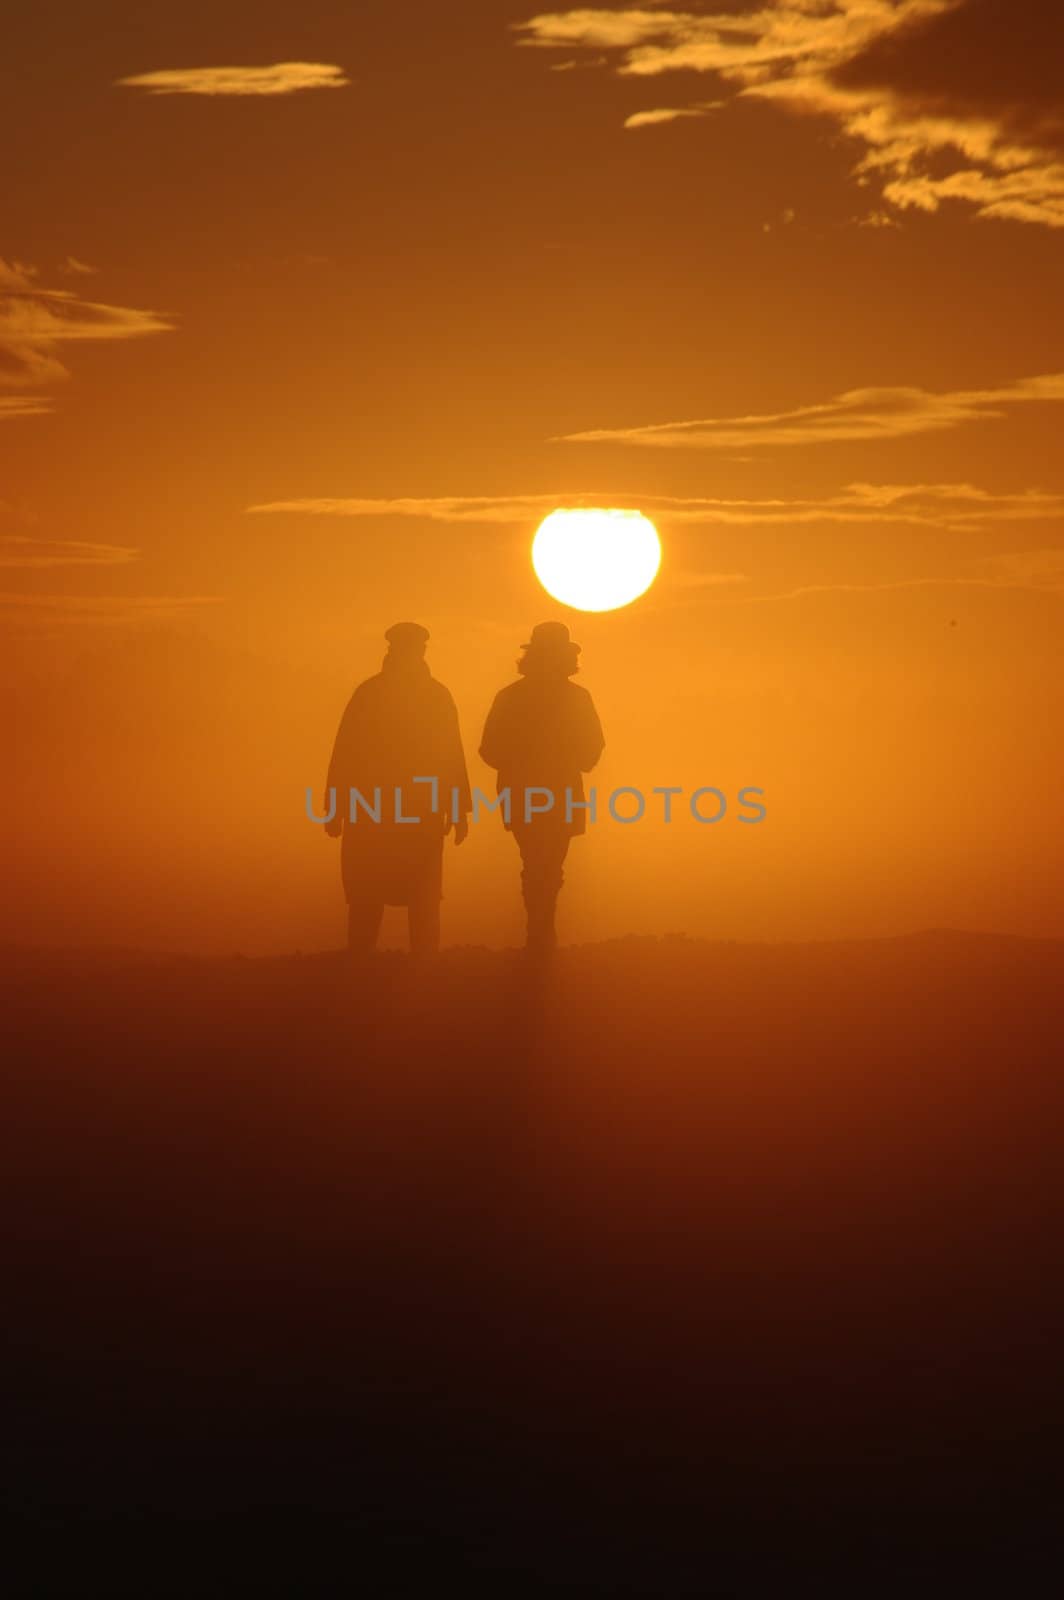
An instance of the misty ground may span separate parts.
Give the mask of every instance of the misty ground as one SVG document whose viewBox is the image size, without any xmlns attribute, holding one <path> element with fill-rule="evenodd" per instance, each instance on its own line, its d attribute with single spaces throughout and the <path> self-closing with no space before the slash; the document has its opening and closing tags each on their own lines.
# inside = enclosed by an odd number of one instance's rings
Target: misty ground
<svg viewBox="0 0 1064 1600">
<path fill-rule="evenodd" d="M 426 972 L 388 954 L 357 982 L 340 956 L 220 961 L 4 950 L 6 1313 L 14 1420 L 5 1447 L 15 1548 L 31 1554 L 34 1593 L 344 1593 L 433 1595 L 455 1580 L 464 1592 L 747 1596 L 759 1592 L 946 1593 L 970 1566 L 1027 1590 L 1046 1553 L 1053 1378 L 1061 1330 L 1050 1314 L 1060 1258 L 1062 944 L 945 933 L 879 942 L 768 947 L 634 939 L 561 951 L 550 973 L 529 972 L 517 954 L 453 949 Z"/>
</svg>

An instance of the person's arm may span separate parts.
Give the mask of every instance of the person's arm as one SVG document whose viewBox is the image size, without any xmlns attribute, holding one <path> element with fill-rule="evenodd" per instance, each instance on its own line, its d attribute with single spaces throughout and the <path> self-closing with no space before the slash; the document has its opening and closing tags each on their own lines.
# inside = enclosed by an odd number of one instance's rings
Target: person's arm
<svg viewBox="0 0 1064 1600">
<path fill-rule="evenodd" d="M 334 816 L 325 826 L 326 835 L 333 838 L 340 837 L 343 830 L 355 738 L 356 712 L 356 700 L 353 696 L 342 716 L 334 743 L 326 783 L 324 811 L 329 811 L 329 790 L 336 790 L 336 808 Z"/>
<path fill-rule="evenodd" d="M 505 764 L 504 714 L 501 693 L 495 697 L 487 717 L 478 753 L 483 761 L 489 766 L 497 770 Z"/>
<path fill-rule="evenodd" d="M 605 747 L 604 734 L 598 714 L 589 693 L 584 703 L 584 714 L 580 731 L 581 748 L 579 764 L 582 772 L 590 772 L 600 759 Z"/>
<path fill-rule="evenodd" d="M 447 791 L 443 799 L 447 820 L 447 831 L 454 825 L 456 845 L 463 843 L 469 831 L 468 817 L 472 807 L 472 799 L 457 710 L 453 697 L 447 692 L 447 729 L 449 750 Z M 457 809 L 453 804 L 457 789 Z"/>
</svg>

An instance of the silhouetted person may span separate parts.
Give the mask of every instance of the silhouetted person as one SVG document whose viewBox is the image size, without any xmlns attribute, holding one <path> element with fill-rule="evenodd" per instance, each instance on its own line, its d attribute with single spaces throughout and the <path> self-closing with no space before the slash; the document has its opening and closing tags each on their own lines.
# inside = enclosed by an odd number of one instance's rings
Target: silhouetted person
<svg viewBox="0 0 1064 1600">
<path fill-rule="evenodd" d="M 343 715 L 330 762 L 327 787 L 336 791 L 336 814 L 325 830 L 333 837 L 342 836 L 342 879 L 349 910 L 348 948 L 355 954 L 368 954 L 375 946 L 385 905 L 407 906 L 411 952 L 429 954 L 439 949 L 443 840 L 453 829 L 457 845 L 466 840 L 471 799 L 455 704 L 448 690 L 431 676 L 425 657 L 428 631 L 415 623 L 398 623 L 385 633 L 389 646 L 379 674 L 358 685 Z M 352 804 L 350 791 L 356 789 L 364 802 Z M 430 783 L 414 783 L 416 778 L 437 780 L 435 793 Z M 376 806 L 380 821 L 367 809 Z"/>
<path fill-rule="evenodd" d="M 542 951 L 555 945 L 555 906 L 563 881 L 563 866 L 571 839 L 587 830 L 583 776 L 595 766 L 605 746 L 602 728 L 589 692 L 569 681 L 578 670 L 579 646 L 571 642 L 567 626 L 549 621 L 536 626 L 518 664 L 519 679 L 499 692 L 489 712 L 480 748 L 481 758 L 498 772 L 497 791 L 510 790 L 510 819 L 504 823 L 517 841 L 522 857 L 522 889 L 527 915 L 528 948 Z M 526 790 L 548 790 L 553 798 L 552 808 L 527 816 Z M 542 794 L 532 798 L 534 809 L 546 803 Z"/>
</svg>

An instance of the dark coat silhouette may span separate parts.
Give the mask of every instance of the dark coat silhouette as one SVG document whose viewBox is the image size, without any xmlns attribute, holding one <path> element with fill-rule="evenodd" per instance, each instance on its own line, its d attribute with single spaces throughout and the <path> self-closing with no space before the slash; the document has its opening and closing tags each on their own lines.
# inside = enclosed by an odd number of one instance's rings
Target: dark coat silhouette
<svg viewBox="0 0 1064 1600">
<path fill-rule="evenodd" d="M 557 622 L 537 625 L 518 668 L 522 676 L 497 694 L 489 712 L 480 747 L 481 758 L 497 770 L 497 790 L 510 790 L 510 816 L 503 821 L 518 843 L 522 861 L 522 890 L 527 913 L 527 941 L 531 950 L 548 951 L 555 942 L 554 923 L 557 899 L 564 880 L 563 867 L 572 837 L 587 831 L 583 774 L 595 766 L 605 746 L 602 728 L 589 692 L 569 680 L 577 670 L 579 647 L 570 642 L 567 627 Z M 554 805 L 526 819 L 527 789 L 549 790 Z M 536 807 L 546 803 L 541 795 L 532 798 Z"/>
<path fill-rule="evenodd" d="M 342 878 L 351 914 L 352 944 L 373 944 L 383 905 L 411 907 L 412 944 L 416 942 L 414 910 L 420 907 L 426 920 L 425 942 L 438 941 L 438 908 L 442 890 L 442 843 L 457 814 L 463 836 L 471 799 L 456 707 L 448 690 L 432 676 L 419 651 L 397 651 L 394 644 L 379 674 L 359 685 L 344 712 L 335 741 L 327 782 L 336 792 L 337 826 L 342 818 Z M 369 807 L 379 800 L 379 823 L 357 804 L 351 817 L 350 790 L 357 790 Z M 436 794 L 428 783 L 414 783 L 417 778 L 438 780 Z"/>
<path fill-rule="evenodd" d="M 570 837 L 585 832 L 587 812 L 574 807 L 586 800 L 583 775 L 595 766 L 604 748 L 604 735 L 590 693 L 557 672 L 519 678 L 497 694 L 487 717 L 479 753 L 486 763 L 497 770 L 497 791 L 512 790 L 511 825 L 523 823 L 525 787 L 547 788 L 555 797 L 553 817 Z M 572 820 L 566 822 L 566 792 L 570 791 L 574 804 Z"/>
</svg>

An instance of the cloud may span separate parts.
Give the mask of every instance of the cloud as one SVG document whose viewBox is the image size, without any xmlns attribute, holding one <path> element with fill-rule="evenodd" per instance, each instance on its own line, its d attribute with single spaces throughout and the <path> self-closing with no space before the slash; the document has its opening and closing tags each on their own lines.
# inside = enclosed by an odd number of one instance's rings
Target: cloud
<svg viewBox="0 0 1064 1600">
<path fill-rule="evenodd" d="M 677 70 L 709 72 L 741 85 L 778 76 L 825 72 L 850 60 L 869 44 L 918 20 L 946 11 L 956 0 L 764 0 L 758 8 L 721 14 L 645 7 L 584 8 L 538 15 L 514 26 L 521 44 L 546 49 L 588 49 L 620 53 L 619 71 L 624 76 L 649 77 Z"/>
<path fill-rule="evenodd" d="M 1056 4 L 1038 0 L 956 0 L 952 6 L 939 9 L 897 31 L 878 36 L 832 74 L 835 81 L 849 88 L 883 90 L 917 107 L 992 122 L 1012 136 L 1058 146 L 1064 130 L 1064 105 L 1060 92 L 1060 60 L 1064 50 L 1064 10 Z"/>
<path fill-rule="evenodd" d="M 159 621 L 176 619 L 218 602 L 218 596 L 139 596 L 30 595 L 21 593 L 0 593 L 0 622 L 34 628 L 46 627 L 51 624 L 92 626 L 141 625 Z"/>
<path fill-rule="evenodd" d="M 772 232 L 777 225 L 785 227 L 791 227 L 796 220 L 797 214 L 794 209 L 788 207 L 781 212 L 777 223 L 773 221 L 767 221 L 762 224 L 762 231 L 767 234 Z"/>
<path fill-rule="evenodd" d="M 28 291 L 32 289 L 34 280 L 37 276 L 37 269 L 19 261 L 8 262 L 0 257 L 0 290 Z"/>
<path fill-rule="evenodd" d="M 247 508 L 250 513 L 282 513 L 348 517 L 393 516 L 417 518 L 452 523 L 506 524 L 541 518 L 566 499 L 550 495 L 475 497 L 450 496 L 419 498 L 370 499 L 362 498 L 309 498 L 258 504 Z"/>
<path fill-rule="evenodd" d="M 53 408 L 46 390 L 69 379 L 69 371 L 57 355 L 59 345 L 74 342 L 127 340 L 172 330 L 173 321 L 157 313 L 84 300 L 73 291 L 42 288 L 36 270 L 23 264 L 0 261 L 0 389 L 15 390 L 16 394 L 0 395 L 0 418 L 44 414 Z"/>
<path fill-rule="evenodd" d="M 849 391 L 826 402 L 774 414 L 702 419 L 627 427 L 588 430 L 564 436 L 562 442 L 620 443 L 661 448 L 693 448 L 730 451 L 755 447 L 806 446 L 813 443 L 884 440 L 956 428 L 968 423 L 1001 418 L 1013 405 L 1064 401 L 1064 372 L 1022 380 L 996 388 L 934 393 L 915 387 L 880 387 Z"/>
<path fill-rule="evenodd" d="M 920 484 L 900 485 L 856 483 L 825 497 L 765 500 L 683 499 L 650 503 L 658 514 L 679 522 L 747 526 L 825 525 L 832 524 L 855 526 L 890 524 L 941 530 L 963 531 L 994 523 L 1013 524 L 1059 520 L 1064 514 L 1064 494 L 1030 490 L 1013 493 L 996 493 L 967 484 Z"/>
<path fill-rule="evenodd" d="M 42 569 L 55 567 L 88 565 L 99 566 L 123 565 L 138 560 L 140 551 L 128 547 L 78 541 L 52 540 L 0 532 L 0 568 Z"/>
<path fill-rule="evenodd" d="M 550 71 L 557 73 L 564 73 L 576 70 L 591 69 L 608 65 L 608 58 L 604 56 L 584 58 L 583 60 L 572 59 L 550 64 Z"/>
<path fill-rule="evenodd" d="M 178 95 L 242 97 L 278 96 L 318 89 L 332 89 L 348 86 L 351 82 L 341 67 L 327 64 L 298 62 L 286 62 L 266 66 L 244 67 L 239 66 L 157 70 L 116 80 L 116 85 L 143 89 L 152 95 Z"/>
<path fill-rule="evenodd" d="M 85 276 L 94 275 L 98 272 L 97 268 L 72 255 L 68 255 L 60 266 L 59 271 L 66 276 Z"/>
<path fill-rule="evenodd" d="M 979 217 L 1042 224 L 1053 227 L 1064 227 L 1064 163 L 1051 166 L 1033 165 L 1009 175 L 993 175 L 974 169 L 965 169 L 942 179 L 921 175 L 897 178 L 885 185 L 883 193 L 885 199 L 901 209 L 915 209 L 927 212 L 937 211 L 943 202 L 953 199 L 965 200 L 976 206 Z"/>
<path fill-rule="evenodd" d="M 749 583 L 749 575 L 742 573 L 700 572 L 688 571 L 674 575 L 672 581 L 674 586 L 691 590 L 695 590 Z"/>
<path fill-rule="evenodd" d="M 632 114 L 624 122 L 623 127 L 629 130 L 668 123 L 681 119 L 699 119 L 705 116 L 712 110 L 719 108 L 724 103 L 717 101 L 680 108 L 661 108 L 643 111 Z"/>
<path fill-rule="evenodd" d="M 528 533 L 550 510 L 581 504 L 637 507 L 664 526 L 769 528 L 847 526 L 857 529 L 902 525 L 937 532 L 973 533 L 993 527 L 1042 523 L 1059 525 L 1064 517 L 1064 494 L 1032 489 L 1001 493 L 969 484 L 854 484 L 820 498 L 751 499 L 570 492 L 505 497 L 337 498 L 279 501 L 248 507 L 251 513 L 308 515 L 344 519 L 398 517 L 449 524 L 521 525 Z M 946 587 L 1064 593 L 1064 550 L 1044 548 L 975 559 L 961 575 L 923 577 L 883 583 L 814 584 L 777 594 L 729 593 L 753 582 L 748 572 L 673 570 L 669 586 L 691 597 L 679 603 L 694 603 L 701 592 L 720 591 L 719 604 L 801 599 L 822 594 L 858 594 Z"/>
<path fill-rule="evenodd" d="M 943 589 L 1010 591 L 1064 596 L 1064 573 L 1055 582 L 1031 581 L 1003 567 L 999 575 L 978 576 L 962 575 L 932 576 L 876 583 L 812 584 L 781 592 L 735 597 L 738 604 L 755 604 L 799 600 L 826 595 L 860 595 Z"/>
<path fill-rule="evenodd" d="M 1064 45 L 1064 8 L 1038 0 L 764 0 L 752 9 L 720 13 L 652 7 L 591 7 L 539 14 L 516 26 L 519 44 L 541 48 L 601 52 L 621 76 L 644 79 L 678 71 L 711 74 L 738 97 L 759 98 L 794 113 L 814 113 L 832 118 L 865 151 L 854 170 L 860 183 L 878 182 L 884 202 L 901 210 L 935 211 L 948 202 L 964 203 L 979 216 L 1064 228 L 1064 122 L 1059 91 L 1059 63 Z"/>
<path fill-rule="evenodd" d="M 0 419 L 28 416 L 36 416 L 48 414 L 53 408 L 51 401 L 46 396 L 0 396 Z"/>
<path fill-rule="evenodd" d="M 1005 585 L 1064 591 L 1064 548 L 1042 548 L 1004 553 L 984 558 L 980 564 L 990 580 Z"/>
<path fill-rule="evenodd" d="M 1000 521 L 1009 522 L 1052 520 L 1064 515 L 1064 493 L 1029 489 L 1012 493 L 997 493 L 965 483 L 953 484 L 879 485 L 858 483 L 850 486 L 830 503 L 837 506 L 848 503 L 872 516 L 886 520 L 915 521 L 956 528 Z"/>
<path fill-rule="evenodd" d="M 735 526 L 835 524 L 856 525 L 895 524 L 941 529 L 973 529 L 985 524 L 1053 520 L 1064 516 L 1064 495 L 1029 489 L 1013 493 L 997 493 L 968 484 L 918 484 L 902 485 L 857 483 L 822 498 L 741 499 L 582 492 L 502 497 L 350 498 L 301 499 L 260 504 L 247 508 L 252 514 L 288 514 L 357 519 L 399 517 L 450 524 L 533 525 L 555 508 L 582 504 L 639 506 L 647 515 L 678 524 Z"/>
</svg>

